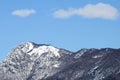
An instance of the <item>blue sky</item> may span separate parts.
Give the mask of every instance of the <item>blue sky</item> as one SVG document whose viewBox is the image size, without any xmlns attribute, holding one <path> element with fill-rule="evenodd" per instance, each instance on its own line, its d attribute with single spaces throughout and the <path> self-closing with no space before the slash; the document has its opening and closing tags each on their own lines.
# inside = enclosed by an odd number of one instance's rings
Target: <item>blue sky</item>
<svg viewBox="0 0 120 80">
<path fill-rule="evenodd" d="M 120 48 L 120 36 L 119 38 L 120 30 L 120 16 L 119 18 L 120 12 L 120 1 L 118 0 L 66 0 L 15 0 L 14 1 L 10 0 L 1 0 L 0 3 L 0 37 L 1 35 L 0 42 L 0 60 L 4 59 L 12 50 L 14 47 L 22 43 L 29 41 L 35 42 L 41 44 L 50 44 L 60 48 L 64 48 L 72 51 L 76 51 L 82 48 L 103 48 L 107 47 L 116 48 Z"/>
</svg>

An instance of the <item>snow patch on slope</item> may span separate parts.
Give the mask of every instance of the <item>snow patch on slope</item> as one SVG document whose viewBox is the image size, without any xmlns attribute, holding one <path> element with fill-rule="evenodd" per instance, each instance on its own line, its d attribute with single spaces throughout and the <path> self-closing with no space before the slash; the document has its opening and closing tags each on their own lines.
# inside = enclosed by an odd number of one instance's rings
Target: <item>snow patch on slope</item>
<svg viewBox="0 0 120 80">
<path fill-rule="evenodd" d="M 59 66 L 59 64 L 54 64 L 53 67 L 58 68 Z"/>
<path fill-rule="evenodd" d="M 26 53 L 30 52 L 34 47 L 32 43 L 31 42 L 27 42 L 25 43 L 20 47 L 22 47 L 22 51 Z"/>
<path fill-rule="evenodd" d="M 99 58 L 103 56 L 104 55 L 96 55 L 91 58 Z"/>
</svg>

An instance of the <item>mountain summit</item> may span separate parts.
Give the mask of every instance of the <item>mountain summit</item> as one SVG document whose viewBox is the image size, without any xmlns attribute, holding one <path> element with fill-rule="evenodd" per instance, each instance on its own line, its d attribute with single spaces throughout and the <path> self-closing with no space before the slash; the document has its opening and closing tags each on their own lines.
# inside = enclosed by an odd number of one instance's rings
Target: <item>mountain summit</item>
<svg viewBox="0 0 120 80">
<path fill-rule="evenodd" d="M 45 53 L 49 52 L 53 53 L 51 54 L 54 55 L 56 57 L 60 57 L 59 52 L 58 54 L 59 51 L 60 50 L 52 46 L 46 45 L 35 45 L 35 43 L 30 42 L 26 42 L 26 43 L 20 46 L 19 46 L 23 52 L 29 54 L 30 56 L 35 55 L 40 56 Z"/>
<path fill-rule="evenodd" d="M 31 42 L 26 42 L 14 48 L 10 54 L 0 63 L 0 80 L 120 80 L 120 49 L 105 48 L 101 49 L 94 49 L 96 48 L 88 49 L 82 49 L 76 52 L 72 52 L 64 49 L 54 47 L 54 46 L 43 44 L 38 44 Z"/>
</svg>

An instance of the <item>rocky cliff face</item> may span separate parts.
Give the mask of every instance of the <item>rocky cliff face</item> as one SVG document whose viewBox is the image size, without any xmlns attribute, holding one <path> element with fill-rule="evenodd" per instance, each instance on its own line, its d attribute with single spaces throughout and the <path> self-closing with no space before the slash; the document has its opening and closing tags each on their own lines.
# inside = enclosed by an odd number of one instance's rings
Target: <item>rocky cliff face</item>
<svg viewBox="0 0 120 80">
<path fill-rule="evenodd" d="M 60 49 L 49 45 L 41 44 L 36 44 L 31 42 L 27 42 L 27 43 L 22 44 L 15 48 L 13 50 L 10 55 L 8 55 L 4 61 L 0 63 L 0 80 L 120 80 L 120 49 L 113 49 L 109 48 L 99 49 L 82 49 L 77 52 L 72 52 L 64 49 Z"/>
</svg>

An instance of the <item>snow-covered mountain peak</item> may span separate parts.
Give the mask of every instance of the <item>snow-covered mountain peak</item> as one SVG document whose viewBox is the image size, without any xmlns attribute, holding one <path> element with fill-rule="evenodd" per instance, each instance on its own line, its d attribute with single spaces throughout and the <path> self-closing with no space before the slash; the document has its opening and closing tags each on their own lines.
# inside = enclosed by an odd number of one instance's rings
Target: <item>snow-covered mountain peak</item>
<svg viewBox="0 0 120 80">
<path fill-rule="evenodd" d="M 59 50 L 58 48 L 48 45 L 42 44 L 37 44 L 30 42 L 26 42 L 22 44 L 16 48 L 15 49 L 15 50 L 19 50 L 31 56 L 34 55 L 38 56 L 38 57 L 45 53 L 49 53 L 47 54 L 51 57 L 60 57 Z"/>
<path fill-rule="evenodd" d="M 60 57 L 59 50 L 60 49 L 54 48 L 56 47 L 45 45 L 43 45 L 36 48 L 33 48 L 33 50 L 27 53 L 30 55 L 38 55 L 39 56 L 44 53 L 48 53 L 51 54 L 56 57 Z"/>
</svg>

